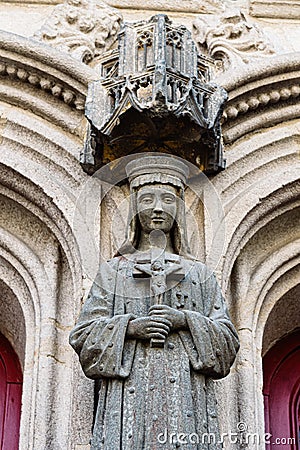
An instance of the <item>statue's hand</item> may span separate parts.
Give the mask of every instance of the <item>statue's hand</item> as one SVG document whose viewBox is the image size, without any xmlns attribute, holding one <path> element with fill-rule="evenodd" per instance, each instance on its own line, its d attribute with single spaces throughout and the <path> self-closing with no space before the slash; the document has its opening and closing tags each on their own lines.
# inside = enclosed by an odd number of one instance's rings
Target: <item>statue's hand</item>
<svg viewBox="0 0 300 450">
<path fill-rule="evenodd" d="M 162 305 L 158 304 L 152 306 L 149 311 L 149 316 L 151 317 L 155 316 L 160 317 L 167 320 L 172 323 L 171 324 L 171 330 L 187 329 L 187 325 L 186 318 L 184 312 L 168 306 L 166 305 Z"/>
<path fill-rule="evenodd" d="M 156 317 L 154 314 L 150 317 L 143 317 L 134 319 L 129 321 L 126 334 L 128 338 L 141 339 L 156 339 L 165 340 L 170 331 L 171 325 L 172 325 L 169 320 L 160 316 Z"/>
</svg>

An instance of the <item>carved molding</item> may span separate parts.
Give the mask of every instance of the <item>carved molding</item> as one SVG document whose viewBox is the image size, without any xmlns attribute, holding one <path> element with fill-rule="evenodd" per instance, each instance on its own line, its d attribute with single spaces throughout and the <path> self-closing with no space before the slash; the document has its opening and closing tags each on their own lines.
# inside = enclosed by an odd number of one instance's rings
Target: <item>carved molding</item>
<svg viewBox="0 0 300 450">
<path fill-rule="evenodd" d="M 108 3 L 112 6 L 116 7 L 120 9 L 126 8 L 130 9 L 149 10 L 166 13 L 168 12 L 172 12 L 207 13 L 214 13 L 221 10 L 223 7 L 223 0 L 202 0 L 200 3 L 199 0 L 174 0 L 166 4 L 166 0 L 150 0 L 146 2 L 143 0 L 109 0 Z"/>
<path fill-rule="evenodd" d="M 219 272 L 223 275 L 222 279 L 224 292 L 230 291 L 229 280 L 232 269 L 243 248 L 256 234 L 255 241 L 256 249 L 265 256 L 264 261 L 267 262 L 266 245 L 258 245 L 259 230 L 264 227 L 269 228 L 269 224 L 276 219 L 282 218 L 285 213 L 299 206 L 299 140 L 300 134 L 299 121 L 294 120 L 269 128 L 257 128 L 258 132 L 250 133 L 227 147 L 227 169 L 211 180 L 220 196 L 225 213 L 226 232 L 227 236 L 224 246 L 224 252 L 228 257 L 220 261 Z M 285 242 L 281 245 L 279 236 L 270 246 L 271 252 L 274 252 L 273 246 L 282 249 L 287 244 L 285 227 L 285 236 L 281 235 Z M 249 255 L 243 260 L 248 269 Z M 274 233 L 268 231 L 268 239 L 273 239 Z M 257 268 L 261 268 L 262 260 L 259 256 Z"/>
<path fill-rule="evenodd" d="M 274 55 L 274 49 L 264 34 L 256 25 L 252 24 L 240 10 L 232 7 L 227 7 L 224 13 L 220 15 L 208 16 L 200 16 L 193 22 L 193 30 L 194 38 L 198 45 L 200 51 L 207 54 L 215 60 L 216 64 L 216 72 L 225 71 L 235 66 L 243 64 L 247 64 L 254 58 L 260 58 Z"/>
<path fill-rule="evenodd" d="M 59 0 L 24 0 L 26 1 L 20 0 L 5 0 L 5 3 L 11 3 L 24 5 L 22 4 L 29 4 L 40 5 L 38 4 L 45 5 L 56 5 L 62 2 Z"/>
<path fill-rule="evenodd" d="M 279 56 L 258 62 L 242 69 L 238 73 L 231 71 L 226 77 L 222 76 L 222 83 L 229 93 L 229 99 L 223 115 L 223 135 L 225 143 L 230 144 L 250 132 L 281 123 L 288 120 L 292 120 L 300 117 L 300 52 L 287 55 Z"/>
<path fill-rule="evenodd" d="M 85 65 L 76 61 L 67 54 L 63 59 L 60 52 L 30 39 L 0 31 L 0 100 L 19 106 L 25 109 L 29 109 L 39 115 L 43 116 L 56 123 L 64 123 L 67 128 L 72 128 L 72 117 L 84 110 L 88 82 L 96 77 L 94 71 Z"/>
<path fill-rule="evenodd" d="M 122 9 L 147 10 L 162 12 L 184 12 L 198 14 L 213 14 L 223 9 L 224 3 L 220 0 L 208 0 L 199 4 L 199 0 L 188 0 L 174 1 L 167 6 L 165 0 L 150 0 L 145 4 L 145 0 L 107 0 L 107 4 L 115 8 Z M 300 19 L 300 3 L 296 0 L 285 0 L 284 4 L 281 0 L 250 0 L 249 15 L 257 17 Z M 24 5 L 28 4 L 37 5 L 56 5 L 61 4 L 61 0 L 6 0 L 6 3 L 10 3 Z"/>
<path fill-rule="evenodd" d="M 27 165 L 26 156 L 31 156 L 36 147 L 26 148 L 24 159 L 18 160 L 14 153 L 17 143 L 24 144 L 18 140 L 21 136 L 15 132 L 11 147 L 5 140 L 1 145 L 0 180 L 1 214 L 0 221 L 0 278 L 13 292 L 20 304 L 24 317 L 26 336 L 22 336 L 26 345 L 24 372 L 24 386 L 22 400 L 23 410 L 21 419 L 20 448 L 46 448 L 47 444 L 45 434 L 37 430 L 52 428 L 53 417 L 58 417 L 59 425 L 54 433 L 59 433 L 59 427 L 63 426 L 67 431 L 60 441 L 63 448 L 74 447 L 69 438 L 77 431 L 72 428 L 70 418 L 76 416 L 74 404 L 72 412 L 73 392 L 69 374 L 73 367 L 73 358 L 64 344 L 68 338 L 68 330 L 74 321 L 74 305 L 79 304 L 82 290 L 81 277 L 82 269 L 78 247 L 69 222 L 64 214 L 71 202 L 70 197 L 66 200 L 61 184 L 57 184 L 55 190 L 53 173 L 49 174 L 48 168 L 32 163 Z M 62 418 L 52 400 L 57 396 L 68 396 L 67 412 Z M 57 289 L 58 274 L 68 274 L 67 284 Z M 50 418 L 42 412 L 46 409 L 54 411 Z M 15 169 L 10 166 L 9 153 L 14 159 Z M 40 185 L 35 183 L 34 176 L 44 179 Z M 55 370 L 57 383 L 53 384 L 51 374 Z M 19 323 L 15 322 L 16 331 L 21 332 Z M 59 202 L 65 206 L 64 212 L 58 207 Z M 62 303 L 59 298 L 67 298 Z M 31 427 L 35 432 L 27 432 Z M 2 296 L 2 306 L 5 301 Z M 63 361 L 58 366 L 57 361 Z"/>
<path fill-rule="evenodd" d="M 115 44 L 122 20 L 122 16 L 117 10 L 110 7 L 105 3 L 100 0 L 66 0 L 63 4 L 56 6 L 43 26 L 34 35 L 35 38 L 64 52 L 68 53 L 74 58 L 87 64 L 93 61 L 103 53 L 109 50 Z"/>
<path fill-rule="evenodd" d="M 283 2 L 280 0 L 250 0 L 249 12 L 251 16 L 258 17 L 279 18 L 296 19 L 300 19 L 300 2 L 297 0 L 286 0 Z"/>
<path fill-rule="evenodd" d="M 204 13 L 211 13 L 211 14 L 223 9 L 223 0 L 203 0 L 200 4 L 199 0 L 175 0 L 166 5 L 166 0 L 148 0 L 145 4 L 145 0 L 106 0 L 106 2 L 109 6 L 120 9 L 148 10 L 167 13 L 170 12 Z M 61 0 L 6 0 L 8 3 L 21 4 L 40 4 L 57 5 L 62 3 Z"/>
</svg>

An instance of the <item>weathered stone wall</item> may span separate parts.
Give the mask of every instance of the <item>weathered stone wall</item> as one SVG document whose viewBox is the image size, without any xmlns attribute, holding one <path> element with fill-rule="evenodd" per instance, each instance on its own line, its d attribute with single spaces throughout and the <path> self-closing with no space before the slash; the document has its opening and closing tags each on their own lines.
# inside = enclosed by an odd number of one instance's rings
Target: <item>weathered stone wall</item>
<svg viewBox="0 0 300 450">
<path fill-rule="evenodd" d="M 126 213 L 116 218 L 118 226 L 112 227 L 113 212 L 124 202 L 128 188 L 114 188 L 100 209 L 101 185 L 83 172 L 79 162 L 86 127 L 84 105 L 88 82 L 97 78 L 97 56 L 93 51 L 89 65 L 82 63 L 82 53 L 70 55 L 41 38 L 28 38 L 39 31 L 59 1 L 0 2 L 0 113 L 0 330 L 12 343 L 24 368 L 24 383 L 20 449 L 82 449 L 88 449 L 93 413 L 93 384 L 83 376 L 76 357 L 68 344 L 68 337 L 95 273 L 99 249 L 108 259 L 122 239 Z M 111 0 L 108 4 L 117 8 L 126 20 L 148 19 L 154 11 L 166 12 L 177 23 L 183 23 L 193 31 L 200 48 L 216 60 L 213 78 L 229 91 L 229 101 L 222 119 L 227 169 L 210 180 L 221 201 L 224 215 L 224 236 L 219 248 L 220 257 L 215 260 L 209 248 L 212 237 L 210 198 L 204 199 L 205 209 L 189 190 L 186 198 L 195 217 L 202 237 L 200 254 L 205 262 L 213 264 L 240 336 L 241 348 L 236 364 L 228 378 L 217 383 L 222 430 L 235 432 L 238 423 L 245 422 L 250 432 L 263 433 L 262 356 L 276 341 L 299 326 L 299 309 L 295 307 L 299 290 L 299 227 L 300 73 L 300 13 L 295 2 L 283 10 L 277 2 L 240 1 L 233 4 L 243 12 L 223 13 L 224 5 L 215 1 L 199 2 L 195 0 L 165 3 L 159 0 L 144 2 Z M 82 234 L 84 219 L 91 216 L 89 234 Z M 264 449 L 263 445 L 253 444 L 249 449 Z M 190 229 L 194 247 L 198 245 L 196 237 Z M 240 448 L 227 442 L 225 449 Z"/>
</svg>

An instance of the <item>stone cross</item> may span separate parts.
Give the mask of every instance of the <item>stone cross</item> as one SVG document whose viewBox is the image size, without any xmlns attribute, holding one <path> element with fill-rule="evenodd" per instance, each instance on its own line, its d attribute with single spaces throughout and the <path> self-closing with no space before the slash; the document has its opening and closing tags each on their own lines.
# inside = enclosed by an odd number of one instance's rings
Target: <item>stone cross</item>
<svg viewBox="0 0 300 450">
<path fill-rule="evenodd" d="M 166 256 L 164 249 L 157 247 L 153 247 L 150 254 L 144 258 L 137 259 L 134 268 L 133 276 L 136 278 L 141 278 L 147 275 L 150 277 L 150 296 L 154 295 L 154 300 L 155 304 L 163 304 L 164 294 L 168 288 L 167 283 L 167 277 L 171 275 L 173 280 L 182 280 L 185 274 L 180 270 L 181 268 L 179 261 L 179 257 L 175 255 L 170 255 Z M 159 348 L 164 347 L 164 340 L 156 339 L 151 339 L 151 347 L 157 347 Z"/>
</svg>

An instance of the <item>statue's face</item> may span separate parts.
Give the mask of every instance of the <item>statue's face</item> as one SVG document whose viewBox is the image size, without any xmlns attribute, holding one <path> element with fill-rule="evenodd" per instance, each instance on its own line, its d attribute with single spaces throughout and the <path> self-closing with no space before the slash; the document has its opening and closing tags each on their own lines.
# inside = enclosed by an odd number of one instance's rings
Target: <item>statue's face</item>
<svg viewBox="0 0 300 450">
<path fill-rule="evenodd" d="M 149 233 L 154 230 L 160 230 L 167 233 L 172 229 L 175 217 L 176 217 L 177 201 L 176 188 L 170 185 L 157 184 L 155 185 L 146 185 L 140 188 L 137 195 L 137 210 L 140 223 L 143 230 L 147 233 Z"/>
</svg>

